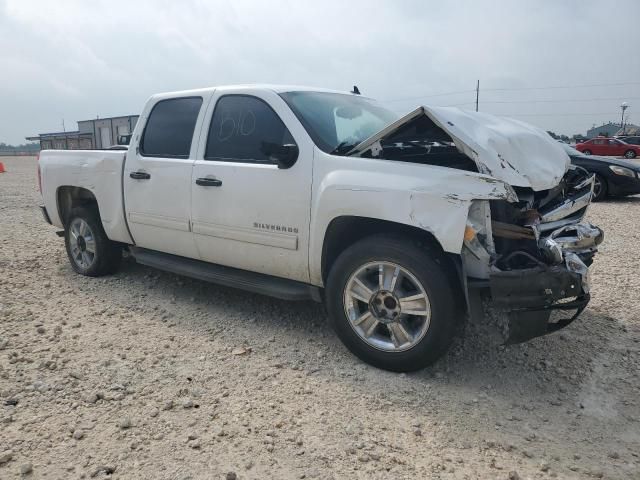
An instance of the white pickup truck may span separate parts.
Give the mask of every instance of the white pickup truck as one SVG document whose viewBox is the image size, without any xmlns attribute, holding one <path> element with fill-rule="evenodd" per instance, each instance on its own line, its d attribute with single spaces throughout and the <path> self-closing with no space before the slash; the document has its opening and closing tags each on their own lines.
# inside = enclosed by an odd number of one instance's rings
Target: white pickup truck
<svg viewBox="0 0 640 480">
<path fill-rule="evenodd" d="M 582 219 L 592 197 L 593 179 L 571 164 L 563 148 L 543 131 L 521 122 L 453 108 L 420 107 L 401 118 L 375 101 L 356 94 L 300 87 L 264 86 L 229 86 L 154 95 L 147 101 L 126 151 L 43 151 L 38 160 L 44 219 L 62 229 L 72 269 L 83 275 L 96 276 L 115 272 L 126 248 L 137 262 L 175 273 L 285 299 L 324 301 L 337 334 L 351 351 L 366 362 L 393 371 L 413 371 L 433 362 L 446 351 L 458 324 L 481 314 L 488 301 L 505 314 L 502 326 L 507 342 L 517 342 L 555 330 L 571 322 L 585 307 L 589 299 L 588 268 L 604 233 Z M 559 320 L 549 314 L 558 309 L 571 312 Z"/>
</svg>

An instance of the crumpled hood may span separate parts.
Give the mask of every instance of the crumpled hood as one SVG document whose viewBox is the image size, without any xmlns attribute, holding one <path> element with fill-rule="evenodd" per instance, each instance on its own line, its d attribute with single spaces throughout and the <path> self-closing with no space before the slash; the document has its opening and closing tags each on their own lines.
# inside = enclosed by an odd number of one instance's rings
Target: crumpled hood
<svg viewBox="0 0 640 480">
<path fill-rule="evenodd" d="M 359 155 L 410 122 L 424 114 L 451 137 L 458 149 L 473 160 L 476 164 L 480 173 L 488 174 L 513 186 L 529 187 L 536 191 L 550 189 L 558 184 L 568 169 L 570 160 L 564 149 L 543 130 L 520 121 L 484 113 L 466 111 L 452 107 L 429 107 L 423 106 L 416 109 L 356 146 L 349 154 Z"/>
</svg>

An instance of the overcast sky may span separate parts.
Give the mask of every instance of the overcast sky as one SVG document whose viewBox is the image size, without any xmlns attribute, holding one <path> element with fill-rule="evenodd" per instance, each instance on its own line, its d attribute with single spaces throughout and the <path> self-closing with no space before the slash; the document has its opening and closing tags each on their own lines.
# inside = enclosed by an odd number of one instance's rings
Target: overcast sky
<svg viewBox="0 0 640 480">
<path fill-rule="evenodd" d="M 640 45 L 640 1 L 539 1 L 441 1 L 401 0 L 243 1 L 134 1 L 71 1 L 0 0 L 0 142 L 23 143 L 26 135 L 62 130 L 62 118 L 68 131 L 77 129 L 76 120 L 138 113 L 151 93 L 233 83 L 280 83 L 309 85 L 348 90 L 356 83 L 365 95 L 389 101 L 393 109 L 404 112 L 420 104 L 474 106 L 476 79 L 480 79 L 480 110 L 512 116 L 563 134 L 583 133 L 595 123 L 620 120 L 620 103 L 628 101 L 630 121 L 640 123 L 640 65 L 637 50 Z"/>
</svg>

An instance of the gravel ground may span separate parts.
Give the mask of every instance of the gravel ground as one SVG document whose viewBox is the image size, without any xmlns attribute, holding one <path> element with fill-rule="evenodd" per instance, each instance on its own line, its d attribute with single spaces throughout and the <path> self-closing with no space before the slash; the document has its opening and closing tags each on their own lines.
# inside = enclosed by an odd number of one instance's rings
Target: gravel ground
<svg viewBox="0 0 640 480">
<path fill-rule="evenodd" d="M 520 345 L 493 348 L 479 336 L 458 340 L 451 352 L 435 366 L 414 374 L 394 374 L 366 366 L 347 352 L 327 326 L 322 308 L 314 303 L 289 303 L 186 279 L 127 262 L 117 275 L 96 279 L 75 275 L 68 264 L 62 240 L 42 220 L 39 210 L 34 158 L 1 158 L 8 172 L 0 175 L 0 478 L 281 479 L 295 478 L 520 479 L 640 478 L 640 322 L 639 293 L 640 197 L 594 204 L 588 217 L 606 230 L 606 239 L 593 267 L 593 301 L 580 319 L 561 332 Z"/>
</svg>

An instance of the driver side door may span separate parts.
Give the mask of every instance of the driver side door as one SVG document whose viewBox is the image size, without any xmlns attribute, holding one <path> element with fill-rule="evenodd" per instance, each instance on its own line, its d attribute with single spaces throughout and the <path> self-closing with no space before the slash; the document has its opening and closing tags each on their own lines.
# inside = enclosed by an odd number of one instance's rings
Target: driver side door
<svg viewBox="0 0 640 480">
<path fill-rule="evenodd" d="M 213 263 L 305 282 L 309 282 L 308 253 L 313 151 L 313 144 L 291 111 L 277 94 L 260 90 L 243 89 L 241 93 L 220 92 L 215 95 L 206 115 L 192 177 L 192 230 L 201 260 Z M 296 162 L 288 168 L 280 168 L 264 145 L 297 145 L 299 152 Z"/>
</svg>

